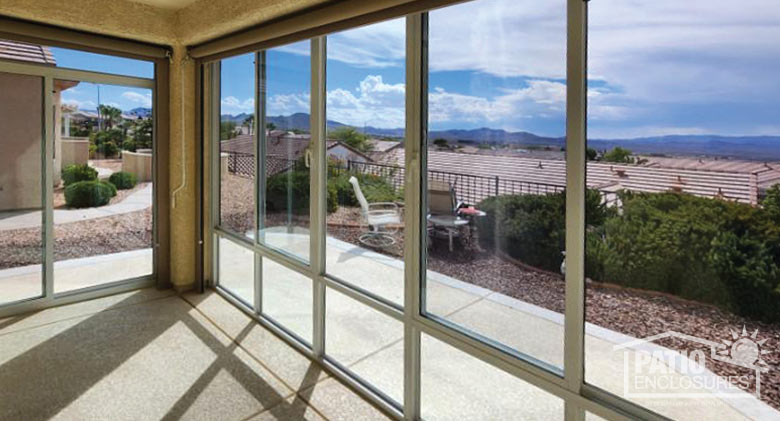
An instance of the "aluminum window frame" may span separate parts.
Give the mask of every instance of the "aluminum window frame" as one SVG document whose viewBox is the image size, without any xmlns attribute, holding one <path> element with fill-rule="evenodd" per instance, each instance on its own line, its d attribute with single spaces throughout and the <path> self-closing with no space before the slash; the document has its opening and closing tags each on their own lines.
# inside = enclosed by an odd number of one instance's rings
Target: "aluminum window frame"
<svg viewBox="0 0 780 421">
<path fill-rule="evenodd" d="M 567 88 L 566 123 L 566 200 L 566 234 L 567 268 L 565 279 L 564 366 L 557 369 L 530 356 L 517 353 L 438 318 L 424 314 L 425 228 L 423 209 L 426 189 L 427 122 L 427 48 L 428 12 L 416 12 L 406 15 L 406 85 L 405 200 L 406 204 L 404 262 L 404 303 L 401 307 L 345 281 L 333 278 L 325 273 L 326 220 L 325 205 L 326 178 L 325 115 L 327 35 L 311 38 L 311 146 L 313 153 L 311 172 L 310 258 L 308 263 L 255 241 L 253 244 L 220 227 L 218 215 L 219 181 L 218 138 L 219 115 L 212 112 L 210 135 L 203 140 L 211 144 L 211 192 L 208 234 L 212 239 L 212 277 L 217 292 L 313 361 L 320 363 L 329 373 L 355 389 L 367 399 L 396 419 L 420 420 L 421 337 L 424 333 L 518 378 L 563 400 L 565 420 L 584 420 L 586 411 L 610 420 L 668 419 L 637 404 L 585 383 L 584 378 L 584 299 L 585 213 L 587 84 L 587 0 L 566 0 L 567 22 L 566 82 Z M 387 396 L 328 356 L 325 347 L 326 291 L 328 287 L 404 324 L 404 403 L 398 408 Z M 259 311 L 250 308 L 218 285 L 218 243 L 220 238 L 229 238 L 252 251 L 260 258 L 268 258 L 290 270 L 311 278 L 313 282 L 313 344 L 308 344 Z M 200 65 L 208 67 L 212 78 L 203 83 L 204 96 L 213 106 L 219 102 L 219 59 L 227 56 L 227 50 L 198 60 Z M 297 36 L 293 35 L 262 44 L 263 49 L 306 39 L 309 34 L 305 30 Z M 464 2 L 464 1 L 436 1 L 436 8 Z M 256 289 L 262 285 L 255 266 Z M 383 19 L 400 17 L 383 15 Z"/>
<path fill-rule="evenodd" d="M 159 116 L 158 104 L 161 100 L 157 78 L 146 78 L 32 64 L 4 59 L 0 59 L 0 72 L 39 77 L 43 80 L 43 118 L 42 125 L 43 137 L 41 177 L 42 187 L 42 222 L 41 227 L 43 254 L 42 264 L 42 294 L 35 297 L 0 304 L 0 318 L 129 291 L 158 284 L 160 274 L 168 271 L 160 267 L 162 262 L 159 255 L 160 245 L 160 187 L 158 181 L 160 148 L 161 138 L 157 120 Z M 90 83 L 126 87 L 149 89 L 152 95 L 152 104 L 154 116 L 153 125 L 153 149 L 152 178 L 153 192 L 152 215 L 152 273 L 146 275 L 55 293 L 54 264 L 53 183 L 54 175 L 52 149 L 55 134 L 53 92 L 54 80 L 69 80 Z M 154 61 L 156 76 L 158 72 L 159 63 Z"/>
</svg>

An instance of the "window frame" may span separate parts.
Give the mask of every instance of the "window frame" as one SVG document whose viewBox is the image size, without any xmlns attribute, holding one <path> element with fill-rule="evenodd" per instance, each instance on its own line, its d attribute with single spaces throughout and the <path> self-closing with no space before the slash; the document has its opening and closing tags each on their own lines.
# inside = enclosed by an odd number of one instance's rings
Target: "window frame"
<svg viewBox="0 0 780 421">
<path fill-rule="evenodd" d="M 262 301 L 262 281 L 258 275 L 259 259 L 267 258 L 313 280 L 313 343 L 308 344 L 258 310 L 247 307 L 219 286 L 215 246 L 206 249 L 212 270 L 206 270 L 210 286 L 261 324 L 279 335 L 297 349 L 395 418 L 412 420 L 420 419 L 421 338 L 423 333 L 469 354 L 564 400 L 566 420 L 584 420 L 586 411 L 607 419 L 621 420 L 638 419 L 662 420 L 666 418 L 643 407 L 584 382 L 585 224 L 587 81 L 587 0 L 566 0 L 567 41 L 566 66 L 567 103 L 566 108 L 566 231 L 567 269 L 565 277 L 564 365 L 562 369 L 549 366 L 530 356 L 513 352 L 424 313 L 425 287 L 424 282 L 426 251 L 422 244 L 425 234 L 424 212 L 426 184 L 427 136 L 427 87 L 428 10 L 403 13 L 407 9 L 379 14 L 372 20 L 348 19 L 346 26 L 332 25 L 340 30 L 406 15 L 405 190 L 404 303 L 402 307 L 325 274 L 326 205 L 326 177 L 325 116 L 327 36 L 307 30 L 254 44 L 265 49 L 306 39 L 311 39 L 311 149 L 310 261 L 306 263 L 256 241 L 251 245 L 219 227 L 218 208 L 219 186 L 218 145 L 212 140 L 219 138 L 219 116 L 212 111 L 219 106 L 219 60 L 230 56 L 231 51 L 245 52 L 247 48 L 218 51 L 208 46 L 209 55 L 196 59 L 206 78 L 200 87 L 209 106 L 205 107 L 204 121 L 212 126 L 203 140 L 211 156 L 209 171 L 211 205 L 206 229 L 213 244 L 217 244 L 220 237 L 229 238 L 256 252 L 255 277 L 258 300 Z M 374 387 L 328 357 L 325 348 L 325 294 L 328 287 L 403 323 L 404 331 L 404 402 L 400 408 Z M 457 4 L 463 1 L 433 1 L 428 8 Z"/>
</svg>

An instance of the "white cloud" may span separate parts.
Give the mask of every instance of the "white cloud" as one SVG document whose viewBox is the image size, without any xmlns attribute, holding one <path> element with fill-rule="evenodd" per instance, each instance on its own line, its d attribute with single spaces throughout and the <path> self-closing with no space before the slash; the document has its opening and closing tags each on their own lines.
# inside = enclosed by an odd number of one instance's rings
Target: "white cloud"
<svg viewBox="0 0 780 421">
<path fill-rule="evenodd" d="M 62 103 L 70 105 L 75 106 L 80 110 L 96 110 L 96 103 L 90 100 L 82 101 L 77 100 L 72 98 L 67 99 L 63 98 Z"/>
<path fill-rule="evenodd" d="M 254 110 L 254 98 L 248 98 L 243 101 L 233 96 L 227 96 L 221 100 L 221 114 L 229 114 L 252 113 Z"/>
<path fill-rule="evenodd" d="M 481 123 L 494 122 L 506 123 L 516 118 L 545 117 L 553 116 L 562 118 L 565 112 L 566 90 L 564 83 L 544 80 L 530 80 L 525 88 L 505 90 L 498 97 L 490 98 L 451 92 L 439 87 L 434 89 L 429 95 L 429 116 L 432 123 L 459 122 Z M 383 128 L 403 128 L 405 121 L 405 87 L 403 83 L 385 83 L 381 75 L 367 75 L 354 90 L 337 88 L 327 92 L 327 107 L 328 119 L 355 126 L 368 125 Z M 296 112 L 309 112 L 309 93 L 294 94 L 276 95 L 268 98 L 269 115 L 286 115 Z"/>
<path fill-rule="evenodd" d="M 121 94 L 122 97 L 132 102 L 144 107 L 151 107 L 152 101 L 152 97 L 151 93 L 142 94 L 137 92 L 131 91 L 126 91 Z"/>
</svg>

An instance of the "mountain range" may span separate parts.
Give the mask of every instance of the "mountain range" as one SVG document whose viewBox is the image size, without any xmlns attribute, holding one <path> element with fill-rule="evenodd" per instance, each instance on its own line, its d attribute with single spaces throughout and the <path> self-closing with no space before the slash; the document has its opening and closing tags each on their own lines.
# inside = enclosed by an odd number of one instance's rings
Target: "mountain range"
<svg viewBox="0 0 780 421">
<path fill-rule="evenodd" d="M 588 138 L 588 146 L 598 150 L 607 150 L 618 146 L 626 148 L 635 153 L 646 154 L 727 157 L 762 161 L 780 160 L 780 136 L 731 136 L 709 135 L 669 135 L 663 136 L 609 139 Z M 549 146 L 560 148 L 565 147 L 565 137 L 546 137 L 523 131 L 511 132 L 501 129 L 480 128 L 467 130 L 461 129 L 437 130 L 429 132 L 429 141 L 440 138 L 453 142 L 480 144 L 489 144 L 495 146 L 511 145 L 520 146 Z M 277 128 L 288 130 L 295 129 L 309 131 L 309 115 L 305 113 L 298 113 L 288 116 L 268 116 L 267 121 L 273 123 Z M 367 126 L 355 128 L 369 135 L 382 137 L 403 138 L 404 128 L 389 129 Z M 237 115 L 222 115 L 222 121 L 230 120 L 240 124 L 250 115 L 244 113 Z M 336 121 L 327 120 L 328 129 L 349 126 Z"/>
</svg>

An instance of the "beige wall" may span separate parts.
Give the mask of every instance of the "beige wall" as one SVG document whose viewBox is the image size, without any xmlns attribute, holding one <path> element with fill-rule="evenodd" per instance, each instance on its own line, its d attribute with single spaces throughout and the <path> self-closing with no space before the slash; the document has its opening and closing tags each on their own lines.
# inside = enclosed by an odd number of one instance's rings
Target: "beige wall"
<svg viewBox="0 0 780 421">
<path fill-rule="evenodd" d="M 61 166 L 64 168 L 72 164 L 87 164 L 89 157 L 89 142 L 88 138 L 62 137 L 60 148 L 61 152 Z"/>
<path fill-rule="evenodd" d="M 138 182 L 145 182 L 152 181 L 152 162 L 153 162 L 151 153 L 147 153 L 124 151 L 122 153 L 122 171 L 131 173 L 135 175 Z"/>
<path fill-rule="evenodd" d="M 42 101 L 43 81 L 41 77 L 0 73 L 0 144 L 2 148 L 0 155 L 0 211 L 38 208 L 42 208 L 42 161 L 41 157 L 42 147 L 42 116 L 43 106 Z"/>
<path fill-rule="evenodd" d="M 162 9 L 125 0 L 1 0 L 0 14 L 103 34 L 173 46 L 174 52 L 170 70 L 170 157 L 169 168 L 172 205 L 170 223 L 171 247 L 170 254 L 171 280 L 178 289 L 185 289 L 193 285 L 195 274 L 195 235 L 197 226 L 195 207 L 195 118 L 194 96 L 195 90 L 194 65 L 192 61 L 184 61 L 185 45 L 203 41 L 322 3 L 329 0 L 200 0 L 181 10 Z M 181 112 L 184 100 L 184 117 Z"/>
</svg>

